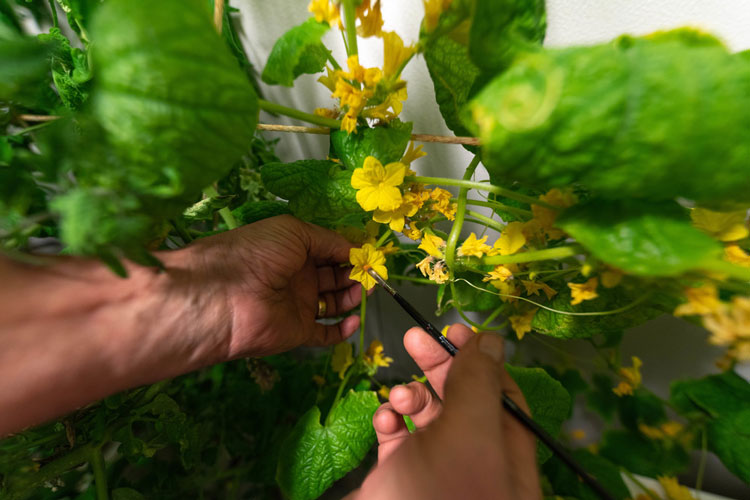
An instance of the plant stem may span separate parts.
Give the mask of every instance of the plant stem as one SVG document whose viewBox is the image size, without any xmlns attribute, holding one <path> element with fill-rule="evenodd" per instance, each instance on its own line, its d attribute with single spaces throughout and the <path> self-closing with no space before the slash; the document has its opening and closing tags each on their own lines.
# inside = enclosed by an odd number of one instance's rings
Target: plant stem
<svg viewBox="0 0 750 500">
<path fill-rule="evenodd" d="M 259 99 L 259 105 L 261 109 L 271 113 L 279 114 L 317 125 L 335 129 L 339 129 L 341 124 L 340 120 L 336 120 L 304 112 L 299 110 L 261 99 Z"/>
<path fill-rule="evenodd" d="M 702 489 L 702 485 L 705 473 L 706 462 L 707 456 L 707 432 L 704 424 L 701 428 L 701 452 L 696 479 L 695 485 L 695 489 L 699 491 Z"/>
<path fill-rule="evenodd" d="M 574 256 L 583 252 L 583 247 L 574 243 L 573 245 L 551 248 L 535 251 L 503 256 L 495 256 L 485 257 L 481 259 L 482 264 L 489 265 L 497 265 L 532 262 L 544 260 L 558 260 Z"/>
<path fill-rule="evenodd" d="M 533 217 L 533 212 L 519 208 L 506 205 L 499 202 L 489 201 L 475 200 L 469 199 L 467 201 L 467 205 L 481 206 L 491 208 L 508 212 L 513 213 L 520 216 L 529 218 Z"/>
<path fill-rule="evenodd" d="M 17 136 L 26 134 L 44 128 L 55 122 L 53 121 L 47 121 L 23 129 L 16 132 L 10 135 Z"/>
<path fill-rule="evenodd" d="M 54 29 L 59 27 L 59 22 L 56 8 L 54 0 L 48 0 L 53 20 L 53 25 Z"/>
<path fill-rule="evenodd" d="M 524 195 L 508 189 L 493 185 L 489 183 L 455 179 L 438 177 L 408 176 L 403 179 L 408 182 L 418 182 L 426 184 L 435 184 L 451 186 L 465 187 L 468 189 L 474 189 L 482 191 L 486 191 L 506 198 L 513 199 L 529 204 L 534 204 L 557 210 L 561 208 L 553 206 L 536 198 Z"/>
<path fill-rule="evenodd" d="M 421 284 L 432 285 L 438 285 L 434 281 L 424 278 L 419 278 L 402 275 L 391 275 L 388 277 L 392 280 L 396 280 L 407 281 Z"/>
<path fill-rule="evenodd" d="M 385 243 L 392 233 L 392 229 L 388 229 L 377 241 L 375 245 L 375 249 L 380 247 Z"/>
<path fill-rule="evenodd" d="M 482 329 L 487 328 L 488 328 L 490 324 L 505 308 L 505 304 L 504 304 L 494 310 L 485 320 L 482 324 Z"/>
<path fill-rule="evenodd" d="M 452 281 L 454 275 L 454 271 L 456 247 L 462 228 L 466 212 L 466 205 L 468 190 L 470 188 L 462 184 L 458 195 L 457 208 L 454 222 L 446 242 L 445 257 L 445 261 L 449 271 L 449 276 Z M 469 182 L 480 162 L 479 156 L 475 156 L 466 170 L 463 176 L 463 181 L 458 182 Z"/>
<path fill-rule="evenodd" d="M 349 379 L 354 371 L 354 365 L 351 365 L 348 370 L 340 384 L 331 407 L 331 411 L 334 408 L 340 399 L 347 384 Z M 331 412 L 330 409 L 326 419 L 326 426 L 328 423 L 330 418 Z"/>
<path fill-rule="evenodd" d="M 76 449 L 42 467 L 39 471 L 32 475 L 27 476 L 15 483 L 10 478 L 7 487 L 5 500 L 22 500 L 32 495 L 37 487 L 88 461 L 90 458 L 93 446 L 91 444 L 87 444 Z"/>
<path fill-rule="evenodd" d="M 360 310 L 360 328 L 359 345 L 359 349 L 358 358 L 363 360 L 364 356 L 364 342 L 365 324 L 366 316 L 367 294 L 367 290 L 362 286 L 362 292 Z"/>
<path fill-rule="evenodd" d="M 239 225 L 231 211 L 228 207 L 226 207 L 219 210 L 219 214 L 222 218 L 230 230 L 239 227 Z M 220 196 L 216 189 L 212 186 L 207 186 L 203 191 L 206 196 L 210 198 L 214 198 Z"/>
<path fill-rule="evenodd" d="M 329 53 L 327 58 L 328 60 L 336 70 L 340 70 L 342 69 L 340 65 L 337 60 L 333 57 L 333 55 Z"/>
<path fill-rule="evenodd" d="M 344 12 L 344 19 L 347 37 L 348 41 L 347 46 L 348 51 L 347 55 L 349 56 L 358 55 L 356 24 L 355 9 L 353 4 L 353 0 L 343 0 L 342 5 Z"/>
<path fill-rule="evenodd" d="M 213 20 L 215 28 L 218 34 L 221 35 L 223 26 L 224 8 L 225 0 L 214 0 L 214 18 Z"/>
<path fill-rule="evenodd" d="M 479 220 L 485 225 L 490 228 L 497 230 L 498 232 L 502 232 L 505 228 L 505 225 L 501 224 L 501 223 L 479 213 L 471 210 L 467 210 L 467 214 L 472 217 Z"/>
<path fill-rule="evenodd" d="M 94 447 L 91 451 L 91 456 L 90 461 L 94 477 L 97 500 L 108 500 L 109 497 L 105 465 L 100 447 Z"/>
</svg>

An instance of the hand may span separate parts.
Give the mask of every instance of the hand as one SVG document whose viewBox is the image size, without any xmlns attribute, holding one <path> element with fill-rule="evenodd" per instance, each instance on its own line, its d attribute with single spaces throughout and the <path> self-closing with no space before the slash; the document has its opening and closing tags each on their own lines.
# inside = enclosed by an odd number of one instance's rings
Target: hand
<svg viewBox="0 0 750 500">
<path fill-rule="evenodd" d="M 235 230 L 201 240 L 188 247 L 193 263 L 198 262 L 190 273 L 195 289 L 205 296 L 213 294 L 220 300 L 215 307 L 225 324 L 217 330 L 225 333 L 229 338 L 216 344 L 225 346 L 227 359 L 250 355 L 259 356 L 282 352 L 301 345 L 328 345 L 338 343 L 350 336 L 359 327 L 359 316 L 351 316 L 334 325 L 324 325 L 316 322 L 319 298 L 325 300 L 326 318 L 338 316 L 357 306 L 361 300 L 361 285 L 348 279 L 350 268 L 340 266 L 348 262 L 350 243 L 334 232 L 301 221 L 290 216 L 279 216 L 254 223 Z"/>
<path fill-rule="evenodd" d="M 391 389 L 390 401 L 379 408 L 373 420 L 379 443 L 379 463 L 356 494 L 358 499 L 448 499 L 463 498 L 500 499 L 542 499 L 536 463 L 535 438 L 502 408 L 501 395 L 504 390 L 525 412 L 529 411 L 520 391 L 503 367 L 503 348 L 501 339 L 491 334 L 474 335 L 466 326 L 456 324 L 449 329 L 448 337 L 462 351 L 453 359 L 421 329 L 413 328 L 407 332 L 404 341 L 407 350 L 424 372 L 438 396 L 446 401 L 444 406 L 423 384 L 416 382 Z M 418 431 L 410 435 L 403 421 L 403 415 L 409 415 Z"/>
</svg>

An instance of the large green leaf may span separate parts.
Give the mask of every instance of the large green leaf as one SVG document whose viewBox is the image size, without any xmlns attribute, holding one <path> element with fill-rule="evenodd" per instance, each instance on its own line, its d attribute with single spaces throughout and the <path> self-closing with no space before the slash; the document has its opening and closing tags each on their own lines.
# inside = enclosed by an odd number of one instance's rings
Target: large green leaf
<svg viewBox="0 0 750 500">
<path fill-rule="evenodd" d="M 321 414 L 317 405 L 310 409 L 299 421 L 282 445 L 277 468 L 277 481 L 284 495 L 292 500 L 305 500 L 317 498 L 338 479 L 357 466 L 375 442 L 375 434 L 371 421 L 379 403 L 376 393 L 371 391 L 361 392 L 350 391 L 331 411 L 324 425 L 320 421 Z"/>
<path fill-rule="evenodd" d="M 64 105 L 70 110 L 78 110 L 88 98 L 90 83 L 92 75 L 88 65 L 88 55 L 80 49 L 71 47 L 69 40 L 64 36 L 58 28 L 52 28 L 48 34 L 42 34 L 37 37 L 51 46 L 52 50 L 50 56 L 53 82 Z"/>
<path fill-rule="evenodd" d="M 292 86 L 295 79 L 302 74 L 313 74 L 322 71 L 330 52 L 321 42 L 321 37 L 331 28 L 325 23 L 320 23 L 310 17 L 307 21 L 289 30 L 277 40 L 271 52 L 261 77 L 264 82 L 270 84 L 280 84 L 286 86 Z"/>
<path fill-rule="evenodd" d="M 675 276 L 691 270 L 706 269 L 719 258 L 722 248 L 716 241 L 692 226 L 686 211 L 674 202 L 647 202 L 624 201 L 614 202 L 597 200 L 566 210 L 556 224 L 573 237 L 599 259 L 617 268 L 633 274 L 648 276 Z"/>
<path fill-rule="evenodd" d="M 332 227 L 340 225 L 361 226 L 367 216 L 356 200 L 356 192 L 351 186 L 352 170 L 344 169 L 340 164 L 326 160 L 302 160 L 290 164 L 272 163 L 265 165 L 261 171 L 261 177 L 266 188 L 272 193 L 289 201 L 289 210 L 297 217 L 322 225 Z"/>
<path fill-rule="evenodd" d="M 34 106 L 44 97 L 45 91 L 44 87 L 49 84 L 48 72 L 49 68 L 47 57 L 50 48 L 34 39 L 22 38 L 4 40 L 0 39 L 0 102 L 16 101 L 27 106 Z"/>
<path fill-rule="evenodd" d="M 477 0 L 470 35 L 469 53 L 474 64 L 485 74 L 494 75 L 503 71 L 508 67 L 519 52 L 540 47 L 546 32 L 546 12 L 544 0 Z"/>
<path fill-rule="evenodd" d="M 746 159 L 746 144 L 750 143 L 750 115 L 742 111 L 750 104 L 750 61 L 745 56 L 732 54 L 720 44 L 698 43 L 684 31 L 677 34 L 639 39 L 626 36 L 608 44 L 552 50 L 542 50 L 520 56 L 507 71 L 494 79 L 471 101 L 465 119 L 466 126 L 482 139 L 484 165 L 503 182 L 518 181 L 541 189 L 581 182 L 596 196 L 614 199 L 642 198 L 665 200 L 681 196 L 707 204 L 747 203 L 750 199 L 747 183 L 750 167 Z"/>
<path fill-rule="evenodd" d="M 594 454 L 585 449 L 579 449 L 572 452 L 574 459 L 590 474 L 595 477 L 604 488 L 617 500 L 624 500 L 630 498 L 630 493 L 621 476 L 619 468 L 604 458 Z M 581 481 L 579 477 L 573 472 L 558 457 L 553 457 L 543 467 L 542 471 L 549 481 L 554 493 L 560 496 L 569 496 L 579 500 L 597 500 L 601 498 Z"/>
<path fill-rule="evenodd" d="M 361 168 L 367 156 L 373 156 L 384 165 L 398 161 L 402 158 L 411 137 L 412 122 L 405 123 L 395 120 L 386 125 L 372 128 L 359 128 L 357 133 L 349 134 L 345 131 L 338 130 L 331 133 L 331 145 L 332 153 L 349 169 Z"/>
<path fill-rule="evenodd" d="M 510 375 L 519 386 L 530 409 L 532 418 L 552 436 L 558 436 L 562 423 L 567 419 L 570 412 L 571 402 L 570 395 L 560 382 L 551 377 L 548 373 L 541 368 L 516 367 L 506 364 L 506 369 Z M 552 455 L 552 451 L 542 444 L 538 442 L 537 459 L 540 464 L 546 462 Z"/>
<path fill-rule="evenodd" d="M 746 408 L 714 420 L 708 425 L 708 437 L 709 449 L 715 453 L 726 467 L 746 483 L 750 483 L 750 404 L 746 404 Z"/>
<path fill-rule="evenodd" d="M 131 174 L 128 179 L 131 188 L 159 197 L 195 196 L 203 187 L 223 176 L 250 146 L 257 122 L 259 109 L 256 94 L 222 39 L 215 31 L 207 4 L 202 0 L 108 0 L 97 12 L 91 31 L 96 42 L 92 47 L 96 75 L 93 113 L 105 131 L 109 142 L 117 148 Z"/>
<path fill-rule="evenodd" d="M 291 213 L 288 204 L 280 201 L 272 200 L 263 200 L 259 201 L 249 201 L 231 211 L 241 224 L 248 224 L 272 217 Z"/>
<path fill-rule="evenodd" d="M 686 450 L 678 443 L 649 439 L 637 432 L 625 430 L 610 430 L 604 433 L 599 452 L 602 456 L 615 463 L 621 465 L 632 472 L 652 477 L 660 475 L 676 475 L 683 472 L 689 466 L 690 458 Z"/>
<path fill-rule="evenodd" d="M 566 286 L 552 300 L 545 303 L 547 307 L 562 312 L 555 312 L 541 308 L 536 313 L 532 321 L 533 331 L 560 338 L 589 338 L 598 334 L 616 334 L 622 330 L 636 326 L 672 310 L 677 303 L 667 297 L 656 294 L 653 298 L 636 304 L 647 292 L 640 290 L 631 290 L 620 286 L 612 289 L 598 288 L 598 297 L 573 306 L 571 302 L 571 290 Z M 569 314 L 592 313 L 614 311 L 629 305 L 634 304 L 632 308 L 614 314 L 594 315 L 575 315 Z"/>
</svg>

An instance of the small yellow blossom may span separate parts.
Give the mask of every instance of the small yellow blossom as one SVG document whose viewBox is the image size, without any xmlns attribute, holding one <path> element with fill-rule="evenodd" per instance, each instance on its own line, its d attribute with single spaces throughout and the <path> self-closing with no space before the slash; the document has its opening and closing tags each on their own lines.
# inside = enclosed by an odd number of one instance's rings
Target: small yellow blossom
<svg viewBox="0 0 750 500">
<path fill-rule="evenodd" d="M 450 7 L 452 0 L 423 0 L 425 14 L 423 27 L 425 31 L 429 33 L 436 28 L 441 14 Z"/>
<path fill-rule="evenodd" d="M 713 237 L 719 241 L 728 242 L 740 240 L 746 238 L 750 233 L 745 221 L 747 217 L 747 211 L 743 210 L 730 212 L 718 212 L 700 208 L 693 208 L 690 213 L 693 225 L 697 228 Z"/>
<path fill-rule="evenodd" d="M 729 346 L 730 348 L 727 354 L 731 359 L 742 361 L 750 361 L 750 297 L 737 296 L 733 298 L 730 304 L 724 306 L 718 311 L 703 316 L 703 324 L 712 334 L 708 341 L 714 345 Z"/>
<path fill-rule="evenodd" d="M 394 210 L 390 211 L 376 210 L 373 215 L 373 220 L 379 223 L 388 224 L 393 231 L 402 232 L 405 225 L 405 217 L 410 217 L 416 214 L 419 208 L 418 201 L 418 196 L 408 192 L 403 195 L 402 204 Z"/>
<path fill-rule="evenodd" d="M 673 313 L 676 316 L 702 315 L 717 312 L 721 306 L 716 286 L 710 283 L 699 287 L 685 289 L 685 294 L 687 302 L 678 306 Z"/>
<path fill-rule="evenodd" d="M 393 241 L 389 241 L 387 244 L 378 248 L 385 256 L 395 253 L 400 249 L 394 245 Z"/>
<path fill-rule="evenodd" d="M 620 368 L 620 375 L 623 379 L 613 391 L 617 396 L 631 395 L 633 394 L 633 390 L 640 386 L 642 379 L 640 368 L 642 366 L 642 362 L 638 357 L 632 356 L 632 367 L 626 367 Z"/>
<path fill-rule="evenodd" d="M 522 340 L 526 333 L 530 332 L 532 329 L 532 321 L 538 309 L 536 307 L 522 314 L 509 316 L 509 321 L 519 340 Z"/>
<path fill-rule="evenodd" d="M 336 82 L 338 81 L 340 72 L 334 69 L 329 66 L 326 66 L 327 75 L 319 77 L 317 81 L 324 85 L 326 87 L 332 92 L 334 92 L 336 87 Z"/>
<path fill-rule="evenodd" d="M 500 236 L 493 246 L 493 248 L 497 250 L 500 255 L 511 255 L 517 253 L 526 243 L 526 237 L 523 232 L 524 224 L 520 222 L 511 222 L 505 227 Z"/>
<path fill-rule="evenodd" d="M 317 116 L 334 119 L 338 118 L 339 114 L 339 111 L 335 109 L 323 108 L 316 108 L 313 113 Z"/>
<path fill-rule="evenodd" d="M 352 354 L 353 348 L 352 344 L 345 342 L 335 345 L 331 361 L 331 366 L 334 371 L 338 373 L 339 377 L 343 380 L 347 368 L 353 364 L 354 360 Z"/>
<path fill-rule="evenodd" d="M 312 379 L 315 384 L 319 386 L 321 386 L 325 385 L 325 380 L 322 376 L 315 374 L 317 375 L 313 375 Z"/>
<path fill-rule="evenodd" d="M 379 210 L 386 211 L 396 210 L 402 203 L 403 199 L 399 187 L 403 182 L 406 168 L 403 164 L 396 162 L 383 166 L 374 156 L 368 156 L 365 160 L 362 168 L 355 169 L 351 178 L 351 186 L 357 190 L 356 199 L 365 211 Z"/>
<path fill-rule="evenodd" d="M 441 188 L 434 188 L 429 196 L 433 200 L 432 209 L 437 211 L 444 215 L 449 220 L 454 220 L 457 207 L 457 203 L 451 203 L 452 194 L 448 191 Z"/>
<path fill-rule="evenodd" d="M 384 355 L 382 342 L 378 340 L 373 340 L 364 355 L 364 361 L 369 365 L 375 367 L 388 367 L 393 361 L 393 359 Z"/>
<path fill-rule="evenodd" d="M 504 281 L 496 280 L 489 283 L 498 290 L 501 301 L 511 303 L 517 301 L 516 297 L 519 295 L 519 290 L 517 286 L 513 280 Z"/>
<path fill-rule="evenodd" d="M 621 281 L 624 273 L 616 269 L 610 268 L 601 273 L 600 277 L 601 279 L 601 284 L 606 288 L 613 288 L 617 286 Z"/>
<path fill-rule="evenodd" d="M 401 66 L 414 54 L 415 50 L 412 46 L 405 47 L 402 39 L 396 32 L 384 32 L 382 35 L 383 42 L 384 58 L 383 73 L 386 78 L 393 78 L 398 76 Z"/>
<path fill-rule="evenodd" d="M 362 0 L 362 2 L 356 9 L 356 16 L 360 21 L 360 26 L 357 27 L 357 34 L 362 37 L 365 38 L 373 36 L 380 36 L 383 24 L 383 20 L 381 10 L 381 1 L 377 0 L 371 5 L 371 0 Z"/>
<path fill-rule="evenodd" d="M 681 486 L 675 477 L 661 476 L 656 478 L 663 489 L 666 496 L 666 500 L 696 500 L 687 487 Z"/>
<path fill-rule="evenodd" d="M 317 22 L 327 22 L 332 27 L 342 27 L 339 6 L 336 2 L 328 0 L 312 0 L 308 6 L 308 11 L 312 13 Z"/>
<path fill-rule="evenodd" d="M 449 275 L 444 261 L 439 261 L 434 264 L 432 276 L 430 277 L 435 283 L 439 284 L 443 284 L 449 281 Z"/>
<path fill-rule="evenodd" d="M 459 256 L 468 256 L 481 257 L 488 253 L 493 249 L 488 245 L 485 244 L 487 236 L 482 237 L 481 239 L 477 239 L 476 235 L 472 232 L 468 238 L 466 239 L 457 252 Z"/>
<path fill-rule="evenodd" d="M 750 255 L 737 245 L 729 245 L 725 247 L 725 256 L 726 260 L 732 263 L 742 266 L 746 267 L 750 267 Z"/>
<path fill-rule="evenodd" d="M 442 259 L 444 255 L 444 250 L 446 243 L 443 239 L 435 235 L 425 234 L 418 248 L 423 250 L 429 255 L 438 259 Z"/>
<path fill-rule="evenodd" d="M 594 277 L 582 284 L 572 283 L 567 284 L 571 291 L 571 305 L 576 305 L 581 303 L 586 300 L 591 300 L 599 297 L 596 291 L 598 284 L 598 278 Z"/>
<path fill-rule="evenodd" d="M 421 273 L 424 277 L 429 277 L 431 274 L 431 265 L 435 260 L 432 256 L 428 256 L 415 265 L 416 267 Z"/>
<path fill-rule="evenodd" d="M 512 270 L 509 267 L 502 265 L 497 266 L 484 277 L 482 281 L 495 281 L 493 280 L 506 281 L 512 278 L 513 274 Z"/>
<path fill-rule="evenodd" d="M 551 209 L 541 205 L 533 204 L 531 208 L 535 219 L 548 238 L 553 239 L 559 239 L 565 236 L 565 233 L 554 227 L 555 222 L 560 210 Z M 539 196 L 539 200 L 556 207 L 563 208 L 568 208 L 576 203 L 577 199 L 571 191 L 567 190 L 561 190 L 557 188 L 553 188 L 544 195 Z"/>
<path fill-rule="evenodd" d="M 390 389 L 386 386 L 381 386 L 379 390 L 378 389 L 378 393 L 383 399 L 388 400 L 389 398 L 390 393 Z"/>
<path fill-rule="evenodd" d="M 586 438 L 586 434 L 584 430 L 582 429 L 576 429 L 571 432 L 571 437 L 572 439 L 580 441 L 585 439 Z"/>
<path fill-rule="evenodd" d="M 653 427 L 642 423 L 638 425 L 639 431 L 645 436 L 651 439 L 659 440 L 668 439 L 673 439 L 684 431 L 684 425 L 675 421 L 669 421 L 662 424 L 658 427 Z"/>
<path fill-rule="evenodd" d="M 529 281 L 523 280 L 521 282 L 525 289 L 527 295 L 538 295 L 540 290 L 544 292 L 548 300 L 551 300 L 552 297 L 558 293 L 547 284 L 542 282 Z"/>
<path fill-rule="evenodd" d="M 403 234 L 413 241 L 417 241 L 421 239 L 422 237 L 422 232 L 417 228 L 412 226 L 404 231 Z"/>
<path fill-rule="evenodd" d="M 385 255 L 371 244 L 365 244 L 360 248 L 354 248 L 350 249 L 350 262 L 354 266 L 349 276 L 351 280 L 358 281 L 368 290 L 372 288 L 377 284 L 375 280 L 367 271 L 371 268 L 384 279 L 388 279 L 388 272 L 385 263 Z"/>
<path fill-rule="evenodd" d="M 407 150 L 404 155 L 400 161 L 405 165 L 410 166 L 412 162 L 422 157 L 426 156 L 427 153 L 423 151 L 423 145 L 420 144 L 419 146 L 415 147 L 413 140 L 409 145 Z M 416 173 L 412 171 L 410 175 L 414 175 Z"/>
</svg>

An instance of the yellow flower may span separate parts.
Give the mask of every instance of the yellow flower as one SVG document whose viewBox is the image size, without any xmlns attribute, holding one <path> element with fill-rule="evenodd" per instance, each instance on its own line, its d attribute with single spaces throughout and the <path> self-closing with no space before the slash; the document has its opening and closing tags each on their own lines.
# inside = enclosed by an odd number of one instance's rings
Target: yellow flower
<svg viewBox="0 0 750 500">
<path fill-rule="evenodd" d="M 418 248 L 423 250 L 429 255 L 436 258 L 441 259 L 443 258 L 443 250 L 446 244 L 443 239 L 435 235 L 425 234 L 423 239 Z"/>
<path fill-rule="evenodd" d="M 381 10 L 381 4 L 380 0 L 376 0 L 373 6 L 369 0 L 363 0 L 356 10 L 356 16 L 360 21 L 360 25 L 357 29 L 357 34 L 365 38 L 380 35 L 383 24 L 383 20 Z"/>
<path fill-rule="evenodd" d="M 492 251 L 492 248 L 485 244 L 487 236 L 482 237 L 481 239 L 477 239 L 476 235 L 472 232 L 468 238 L 466 239 L 457 252 L 459 256 L 469 256 L 480 257 Z"/>
<path fill-rule="evenodd" d="M 737 245 L 729 245 L 725 247 L 725 256 L 726 260 L 735 264 L 746 267 L 750 267 L 750 256 L 741 248 Z"/>
<path fill-rule="evenodd" d="M 533 204 L 531 208 L 535 219 L 538 223 L 541 230 L 551 239 L 559 239 L 564 237 L 565 233 L 558 229 L 554 228 L 555 221 L 560 211 L 535 204 Z M 539 200 L 556 207 L 565 208 L 572 206 L 578 201 L 569 189 L 564 191 L 557 188 L 553 188 L 544 195 L 539 196 Z"/>
<path fill-rule="evenodd" d="M 586 434 L 584 430 L 582 429 L 576 429 L 571 432 L 571 438 L 575 440 L 583 440 L 586 438 Z"/>
<path fill-rule="evenodd" d="M 740 240 L 746 238 L 750 233 L 745 222 L 747 215 L 747 211 L 743 210 L 730 212 L 718 212 L 700 208 L 693 208 L 690 213 L 693 225 L 697 228 L 713 237 L 717 240 L 727 242 Z"/>
<path fill-rule="evenodd" d="M 308 11 L 312 13 L 317 22 L 327 22 L 332 27 L 341 27 L 340 11 L 338 3 L 327 0 L 312 0 L 308 6 Z"/>
<path fill-rule="evenodd" d="M 520 222 L 511 222 L 505 227 L 500 236 L 493 246 L 498 251 L 500 255 L 512 255 L 522 248 L 526 242 L 526 237 L 523 233 L 524 224 Z"/>
<path fill-rule="evenodd" d="M 340 75 L 339 71 L 335 70 L 329 66 L 326 66 L 327 75 L 319 77 L 317 81 L 325 86 L 332 92 L 334 92 L 336 88 L 336 84 L 339 79 Z"/>
<path fill-rule="evenodd" d="M 401 160 L 401 163 L 410 166 L 412 162 L 428 154 L 423 151 L 423 145 L 420 145 L 415 148 L 413 140 L 409 145 L 407 150 Z M 413 175 L 413 173 L 409 175 Z"/>
<path fill-rule="evenodd" d="M 412 240 L 417 241 L 421 239 L 422 237 L 422 233 L 418 228 L 414 227 L 409 228 L 403 232 L 403 234 Z"/>
<path fill-rule="evenodd" d="M 389 398 L 390 393 L 390 389 L 386 386 L 381 386 L 379 390 L 378 389 L 378 393 L 383 399 L 388 400 Z"/>
<path fill-rule="evenodd" d="M 339 111 L 335 109 L 323 108 L 317 108 L 313 111 L 316 116 L 320 116 L 328 118 L 336 119 L 339 115 Z"/>
<path fill-rule="evenodd" d="M 439 261 L 434 264 L 433 269 L 432 275 L 430 277 L 434 282 L 438 284 L 442 284 L 446 283 L 449 279 L 449 274 L 445 266 L 445 261 Z"/>
<path fill-rule="evenodd" d="M 678 480 L 674 477 L 661 476 L 656 478 L 663 489 L 666 496 L 666 500 L 697 500 L 691 494 L 688 488 L 679 484 Z"/>
<path fill-rule="evenodd" d="M 544 292 L 549 301 L 557 292 L 548 285 L 546 283 L 540 282 L 521 280 L 521 282 L 526 290 L 526 295 L 538 295 L 540 290 Z"/>
<path fill-rule="evenodd" d="M 526 333 L 530 332 L 532 329 L 532 321 L 538 309 L 536 307 L 522 314 L 509 316 L 509 321 L 519 340 L 522 340 Z"/>
<path fill-rule="evenodd" d="M 642 366 L 642 361 L 637 357 L 633 356 L 631 359 L 633 364 L 632 367 L 626 368 L 620 368 L 620 375 L 623 379 L 613 391 L 617 396 L 632 395 L 634 389 L 640 386 L 642 379 L 640 371 L 640 367 Z"/>
<path fill-rule="evenodd" d="M 441 14 L 450 7 L 452 0 L 423 0 L 425 13 L 424 22 L 424 30 L 429 33 L 436 28 Z"/>
<path fill-rule="evenodd" d="M 402 204 L 402 195 L 398 186 L 402 185 L 406 168 L 403 164 L 396 162 L 383 166 L 374 156 L 368 156 L 365 160 L 362 168 L 358 168 L 354 170 L 351 180 L 352 187 L 357 189 L 356 198 L 364 210 L 369 211 L 377 210 L 390 211 L 397 209 Z"/>
<path fill-rule="evenodd" d="M 356 132 L 357 121 L 357 117 L 353 115 L 349 112 L 342 118 L 341 129 L 345 131 L 349 134 Z"/>
<path fill-rule="evenodd" d="M 511 303 L 517 301 L 515 297 L 519 295 L 519 291 L 516 284 L 512 281 L 504 281 L 496 280 L 490 282 L 491 285 L 497 289 L 498 289 L 500 298 L 503 302 L 507 302 Z M 508 297 L 509 295 L 514 297 Z"/>
<path fill-rule="evenodd" d="M 717 288 L 712 284 L 707 284 L 700 287 L 685 289 L 685 295 L 687 299 L 687 303 L 681 304 L 672 313 L 676 316 L 703 315 L 716 312 L 721 308 L 721 303 L 718 296 Z"/>
<path fill-rule="evenodd" d="M 331 360 L 331 366 L 334 371 L 338 373 L 339 377 L 343 380 L 347 368 L 353 364 L 354 360 L 352 356 L 352 352 L 353 348 L 351 343 L 343 342 L 335 346 Z"/>
<path fill-rule="evenodd" d="M 674 421 L 669 421 L 662 424 L 658 427 L 652 427 L 642 423 L 638 425 L 639 431 L 647 437 L 651 439 L 670 439 L 674 438 L 684 431 L 684 427 L 681 423 Z"/>
<path fill-rule="evenodd" d="M 416 267 L 421 273 L 424 277 L 429 277 L 431 274 L 431 265 L 434 261 L 433 257 L 428 256 L 415 265 Z"/>
<path fill-rule="evenodd" d="M 712 344 L 730 346 L 730 349 L 727 354 L 730 358 L 742 361 L 750 360 L 750 297 L 738 297 L 733 298 L 731 304 L 717 311 L 703 316 L 703 325 L 713 334 L 709 340 Z"/>
<path fill-rule="evenodd" d="M 410 217 L 416 214 L 418 210 L 417 196 L 412 193 L 407 192 L 403 197 L 402 204 L 394 210 L 390 211 L 376 210 L 373 215 L 373 220 L 382 224 L 388 224 L 393 231 L 402 232 L 405 225 L 405 217 Z"/>
<path fill-rule="evenodd" d="M 385 263 L 385 254 L 370 244 L 365 244 L 360 248 L 354 248 L 350 249 L 350 261 L 353 267 L 349 277 L 353 280 L 361 282 L 367 291 L 377 285 L 375 280 L 367 271 L 371 268 L 384 279 L 388 279 L 388 272 Z"/>
<path fill-rule="evenodd" d="M 432 205 L 432 209 L 444 214 L 449 220 L 454 220 L 457 207 L 457 203 L 451 203 L 452 194 L 448 191 L 441 188 L 435 188 L 430 192 L 430 197 L 433 201 Z"/>
<path fill-rule="evenodd" d="M 364 361 L 369 365 L 375 367 L 388 367 L 393 362 L 392 358 L 383 355 L 383 345 L 381 341 L 377 340 L 373 340 L 364 355 Z"/>
<path fill-rule="evenodd" d="M 378 248 L 385 256 L 395 253 L 400 249 L 394 245 L 393 241 L 389 241 L 387 244 Z"/>
<path fill-rule="evenodd" d="M 598 278 L 594 277 L 582 284 L 572 283 L 567 284 L 571 291 L 571 305 L 576 305 L 586 300 L 591 300 L 599 297 L 596 291 L 598 284 Z"/>
<path fill-rule="evenodd" d="M 315 374 L 317 375 L 313 375 L 312 379 L 315 384 L 319 386 L 321 386 L 325 385 L 325 380 L 322 376 Z"/>
<path fill-rule="evenodd" d="M 484 277 L 482 281 L 491 281 L 498 280 L 503 282 L 513 277 L 513 273 L 511 269 L 503 265 L 497 266 Z"/>
<path fill-rule="evenodd" d="M 601 273 L 600 277 L 601 279 L 601 284 L 606 288 L 613 288 L 617 286 L 621 281 L 623 276 L 622 272 L 616 269 L 609 268 Z"/>
<path fill-rule="evenodd" d="M 384 58 L 383 73 L 386 78 L 392 78 L 398 76 L 399 70 L 404 62 L 408 60 L 414 53 L 414 47 L 405 47 L 402 39 L 396 32 L 384 32 L 382 35 L 383 42 Z"/>
</svg>

